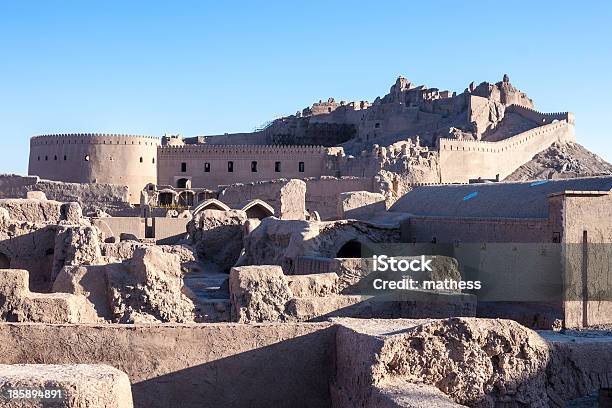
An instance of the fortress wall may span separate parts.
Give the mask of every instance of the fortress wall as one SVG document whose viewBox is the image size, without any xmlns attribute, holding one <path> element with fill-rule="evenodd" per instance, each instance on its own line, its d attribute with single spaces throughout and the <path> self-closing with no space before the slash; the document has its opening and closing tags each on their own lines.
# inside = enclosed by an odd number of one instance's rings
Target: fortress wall
<svg viewBox="0 0 612 408">
<path fill-rule="evenodd" d="M 566 121 L 571 124 L 574 124 L 574 116 L 572 112 L 543 113 L 527 107 L 519 105 L 511 105 L 506 108 L 506 112 L 510 112 L 518 114 L 530 120 L 540 124 L 549 124 L 554 122 L 552 121 Z"/>
<path fill-rule="evenodd" d="M 547 124 L 527 131 L 506 139 L 496 142 L 447 139 L 443 138 L 439 140 L 439 144 L 441 175 L 441 182 L 468 182 L 479 177 L 492 179 L 498 175 L 502 179 L 530 160 L 538 153 L 545 149 L 555 142 L 575 141 L 575 137 L 573 121 L 569 118 L 570 122 L 563 120 Z"/>
<path fill-rule="evenodd" d="M 220 185 L 272 180 L 280 178 L 293 178 L 318 177 L 323 173 L 326 153 L 324 148 L 320 146 L 245 145 L 203 145 L 173 147 L 167 146 L 158 148 L 158 184 L 177 186 L 178 181 L 182 179 L 191 179 L 191 187 L 198 188 L 210 188 L 215 189 Z M 254 160 L 257 164 L 257 171 L 253 172 L 250 166 Z M 228 172 L 228 165 L 229 161 L 233 162 L 233 172 Z M 280 171 L 275 171 L 275 162 L 280 162 Z M 299 171 L 300 162 L 304 162 L 304 172 Z M 209 163 L 210 171 L 205 173 L 205 163 Z M 186 164 L 186 171 L 182 172 L 182 163 Z"/>
<path fill-rule="evenodd" d="M 201 138 L 205 144 L 215 144 L 220 145 L 224 144 L 235 145 L 262 145 L 266 144 L 266 135 L 262 132 L 254 132 L 252 133 L 235 133 L 219 135 L 212 135 L 202 136 Z"/>
<path fill-rule="evenodd" d="M 156 183 L 156 158 L 158 141 L 156 137 L 144 136 L 90 134 L 64 134 L 32 137 L 30 143 L 29 174 L 52 180 L 80 183 L 103 183 L 129 186 L 130 203 L 139 203 L 139 193 L 147 183 Z"/>
</svg>

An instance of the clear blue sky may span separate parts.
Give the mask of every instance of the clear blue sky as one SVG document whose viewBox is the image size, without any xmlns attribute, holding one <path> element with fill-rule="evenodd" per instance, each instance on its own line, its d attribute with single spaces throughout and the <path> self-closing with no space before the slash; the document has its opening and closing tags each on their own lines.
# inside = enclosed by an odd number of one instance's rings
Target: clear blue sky
<svg viewBox="0 0 612 408">
<path fill-rule="evenodd" d="M 415 83 L 462 92 L 471 81 L 498 81 L 507 72 L 513 84 L 530 95 L 539 110 L 576 112 L 578 141 L 608 160 L 612 161 L 612 133 L 609 119 L 612 115 L 612 6 L 607 2 L 523 1 L 396 1 L 311 1 L 300 4 L 287 1 L 230 2 L 80 1 L 4 1 L 0 2 L 0 172 L 26 173 L 29 136 L 46 133 L 103 132 L 161 135 L 166 132 L 187 135 L 248 131 L 277 116 L 294 113 L 318 99 L 371 100 L 386 93 L 398 75 L 404 75 Z"/>
</svg>

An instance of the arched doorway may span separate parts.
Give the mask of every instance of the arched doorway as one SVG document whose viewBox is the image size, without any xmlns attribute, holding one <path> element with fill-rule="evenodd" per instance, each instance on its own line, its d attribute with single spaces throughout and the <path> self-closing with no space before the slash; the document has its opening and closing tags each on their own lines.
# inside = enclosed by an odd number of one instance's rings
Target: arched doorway
<svg viewBox="0 0 612 408">
<path fill-rule="evenodd" d="M 172 206 L 174 203 L 174 198 L 176 194 L 174 191 L 163 191 L 158 193 L 158 205 L 161 206 Z"/>
<path fill-rule="evenodd" d="M 257 199 L 252 201 L 245 206 L 241 209 L 246 212 L 247 217 L 250 218 L 262 219 L 274 215 L 274 209 L 268 204 L 261 200 Z"/>
<path fill-rule="evenodd" d="M 336 258 L 362 258 L 362 245 L 359 241 L 355 240 L 351 240 L 343 244 L 336 254 Z"/>
<path fill-rule="evenodd" d="M 194 216 L 200 212 L 207 209 L 214 210 L 228 211 L 231 209 L 227 205 L 220 201 L 216 199 L 208 199 L 196 205 L 198 206 L 193 210 Z"/>
<path fill-rule="evenodd" d="M 191 180 L 187 178 L 181 178 L 177 180 L 177 188 L 191 188 Z"/>
<path fill-rule="evenodd" d="M 184 191 L 179 193 L 178 198 L 178 205 L 182 207 L 192 207 L 194 203 L 194 193 L 191 191 Z"/>
</svg>

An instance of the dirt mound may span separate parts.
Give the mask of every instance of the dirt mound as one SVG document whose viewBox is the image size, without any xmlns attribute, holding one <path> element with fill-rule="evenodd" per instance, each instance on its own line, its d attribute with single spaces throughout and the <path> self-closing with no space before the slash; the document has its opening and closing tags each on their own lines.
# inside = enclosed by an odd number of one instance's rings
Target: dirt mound
<svg viewBox="0 0 612 408">
<path fill-rule="evenodd" d="M 504 180 L 506 181 L 527 181 L 537 179 L 553 179 L 583 177 L 612 174 L 612 165 L 588 150 L 580 144 L 570 142 L 568 143 L 556 143 L 552 145 L 547 149 L 539 153 L 530 161 L 517 169 Z"/>
<path fill-rule="evenodd" d="M 475 319 L 471 318 L 456 318 L 436 321 L 414 327 L 402 335 L 393 337 L 386 342 L 381 351 L 379 366 L 382 378 L 389 377 L 401 378 L 410 382 L 433 385 L 459 403 L 474 407 L 493 407 L 500 403 L 536 407 L 548 406 L 545 369 L 549 360 L 549 350 L 547 344 L 534 332 L 510 320 Z"/>
</svg>

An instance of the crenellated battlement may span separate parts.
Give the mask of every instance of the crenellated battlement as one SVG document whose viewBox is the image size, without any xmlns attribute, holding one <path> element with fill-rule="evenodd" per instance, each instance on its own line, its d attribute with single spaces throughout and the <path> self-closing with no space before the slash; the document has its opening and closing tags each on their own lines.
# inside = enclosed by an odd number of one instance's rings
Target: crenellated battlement
<svg viewBox="0 0 612 408">
<path fill-rule="evenodd" d="M 568 122 L 564 120 L 535 128 L 503 140 L 494 142 L 478 140 L 461 140 L 445 138 L 440 138 L 438 142 L 440 151 L 474 151 L 492 153 L 498 153 L 507 151 L 514 147 L 518 147 L 534 138 L 548 135 L 564 127 L 568 126 Z"/>
<path fill-rule="evenodd" d="M 66 133 L 58 134 L 41 135 L 30 138 L 30 154 L 28 171 L 30 175 L 38 175 L 51 180 L 79 183 L 103 183 L 129 186 L 130 203 L 139 203 L 139 193 L 146 184 L 156 181 L 156 157 L 159 138 L 152 136 L 96 133 Z"/>
<path fill-rule="evenodd" d="M 516 113 L 538 123 L 549 124 L 556 120 L 560 121 L 564 120 L 572 124 L 574 123 L 574 116 L 572 112 L 561 112 L 547 113 L 541 112 L 531 108 L 520 105 L 514 104 L 506 107 L 506 112 Z"/>
<path fill-rule="evenodd" d="M 158 146 L 158 152 L 160 157 L 166 157 L 189 154 L 223 155 L 234 154 L 251 154 L 260 155 L 265 154 L 269 155 L 286 154 L 313 154 L 322 155 L 326 154 L 326 148 L 322 146 L 310 145 L 216 145 L 202 144 L 200 145 L 168 146 Z"/>
<path fill-rule="evenodd" d="M 54 138 L 77 137 L 126 137 L 147 138 L 158 139 L 157 136 L 144 135 L 126 134 L 120 134 L 98 133 L 64 133 L 60 134 L 53 134 L 37 135 L 32 137 L 33 139 L 42 138 Z"/>
<path fill-rule="evenodd" d="M 575 141 L 574 126 L 571 120 L 571 113 L 551 114 L 547 118 L 555 118 L 552 122 L 529 130 L 503 140 L 495 141 L 462 140 L 442 138 L 438 140 L 438 146 L 442 176 L 441 181 L 462 182 L 472 179 L 480 178 L 504 178 L 518 167 L 527 162 L 535 155 L 556 142 L 562 142 Z M 565 114 L 567 119 L 557 119 Z M 531 110 L 527 109 L 523 111 L 531 114 Z M 532 114 L 540 115 L 535 110 Z"/>
<path fill-rule="evenodd" d="M 137 144 L 152 145 L 159 145 L 159 138 L 155 136 L 119 134 L 91 133 L 75 133 L 71 134 L 53 134 L 33 136 L 29 141 L 32 146 L 36 145 L 69 144 L 98 144 L 133 145 Z"/>
</svg>

